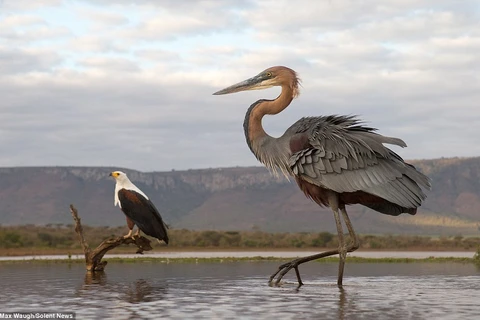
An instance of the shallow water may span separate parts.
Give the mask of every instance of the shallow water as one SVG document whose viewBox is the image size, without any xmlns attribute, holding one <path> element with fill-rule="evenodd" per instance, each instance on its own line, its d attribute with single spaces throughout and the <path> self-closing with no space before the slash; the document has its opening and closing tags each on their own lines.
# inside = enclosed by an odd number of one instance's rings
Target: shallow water
<svg viewBox="0 0 480 320">
<path fill-rule="evenodd" d="M 264 257 L 283 258 L 290 259 L 302 256 L 317 254 L 319 251 L 300 251 L 296 250 L 294 251 L 176 251 L 145 253 L 143 255 L 133 254 L 108 254 L 104 257 L 133 258 L 178 258 L 182 259 L 187 258 L 245 258 Z M 472 258 L 476 252 L 470 251 L 357 251 L 348 254 L 348 256 L 367 258 L 403 258 L 422 259 L 430 257 L 445 258 L 445 257 L 462 258 Z M 69 259 L 69 255 L 29 255 L 27 256 L 4 256 L 0 257 L 0 261 L 21 260 L 60 260 Z M 83 254 L 71 255 L 70 259 L 85 259 Z"/>
<path fill-rule="evenodd" d="M 160 263 L 112 263 L 108 265 L 104 274 L 86 275 L 82 264 L 28 263 L 0 264 L 2 287 L 0 295 L 0 312 L 75 311 L 78 319 L 98 318 L 107 319 L 194 319 L 406 319 L 480 319 L 480 269 L 473 264 L 451 263 L 351 263 L 347 261 L 343 291 L 336 286 L 337 264 L 312 262 L 301 266 L 300 271 L 305 284 L 297 290 L 294 274 L 288 274 L 282 287 L 268 287 L 267 278 L 278 266 L 278 262 Z"/>
</svg>

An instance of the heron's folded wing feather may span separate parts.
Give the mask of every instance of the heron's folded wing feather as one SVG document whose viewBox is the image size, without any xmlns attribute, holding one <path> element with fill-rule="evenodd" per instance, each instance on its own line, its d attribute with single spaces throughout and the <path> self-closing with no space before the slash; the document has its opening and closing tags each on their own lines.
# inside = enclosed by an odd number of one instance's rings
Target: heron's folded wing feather
<svg viewBox="0 0 480 320">
<path fill-rule="evenodd" d="M 404 142 L 398 138 L 385 137 L 375 133 L 373 129 L 359 125 L 358 121 L 351 117 L 338 117 L 333 119 L 326 117 L 307 118 L 310 123 L 310 127 L 305 129 L 302 134 L 307 134 L 309 143 L 307 147 L 292 154 L 289 163 L 292 172 L 304 180 L 339 193 L 361 191 L 373 194 L 407 208 L 418 207 L 426 197 L 422 190 L 430 188 L 429 179 L 409 164 L 405 163 L 401 157 L 382 144 L 387 143 L 405 146 Z"/>
</svg>

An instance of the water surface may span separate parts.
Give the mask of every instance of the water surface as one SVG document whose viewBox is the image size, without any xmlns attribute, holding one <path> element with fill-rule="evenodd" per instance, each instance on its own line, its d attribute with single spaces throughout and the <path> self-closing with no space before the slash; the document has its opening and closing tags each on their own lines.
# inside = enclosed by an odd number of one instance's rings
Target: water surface
<svg viewBox="0 0 480 320">
<path fill-rule="evenodd" d="M 267 278 L 277 267 L 279 262 L 267 262 L 169 263 L 141 262 L 133 263 L 110 263 L 104 274 L 86 275 L 82 264 L 26 263 L 0 264 L 2 287 L 0 295 L 0 312 L 75 311 L 78 319 L 98 318 L 109 319 L 308 319 L 316 318 L 325 319 L 480 319 L 480 271 L 474 264 L 452 263 L 347 263 L 343 290 L 336 286 L 337 264 L 313 262 L 303 265 L 300 269 L 305 285 L 297 289 L 293 274 L 288 274 L 282 287 L 268 287 Z"/>
<path fill-rule="evenodd" d="M 136 258 L 140 257 L 155 258 L 173 258 L 177 259 L 194 258 L 253 258 L 260 257 L 287 258 L 289 259 L 316 254 L 319 251 L 301 251 L 297 250 L 291 251 L 200 251 L 178 251 L 156 252 L 146 252 L 142 255 L 134 254 L 108 254 L 104 256 L 108 259 L 109 257 L 126 258 Z M 473 258 L 475 252 L 471 251 L 356 251 L 348 254 L 348 256 L 366 258 L 403 258 L 422 259 L 431 257 L 442 258 L 448 257 L 459 258 Z M 68 259 L 69 255 L 30 255 L 26 256 L 4 256 L 0 257 L 0 261 L 21 260 L 61 260 Z M 85 259 L 83 254 L 70 255 L 70 259 Z"/>
</svg>

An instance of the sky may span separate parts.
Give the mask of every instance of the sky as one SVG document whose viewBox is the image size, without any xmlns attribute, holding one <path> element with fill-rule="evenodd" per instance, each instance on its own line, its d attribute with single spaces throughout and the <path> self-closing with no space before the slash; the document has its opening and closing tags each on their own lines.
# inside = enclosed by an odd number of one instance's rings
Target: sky
<svg viewBox="0 0 480 320">
<path fill-rule="evenodd" d="M 384 135 L 401 138 L 408 144 L 407 148 L 392 148 L 406 159 L 422 159 L 480 156 L 480 5 L 479 1 L 443 0 L 392 0 L 388 1 L 306 0 L 286 1 L 194 0 L 122 1 L 0 0 L 0 166 L 110 166 L 149 171 L 260 165 L 247 147 L 242 127 L 246 109 L 255 101 L 262 98 L 273 99 L 280 93 L 280 87 L 214 97 L 212 93 L 257 74 L 270 66 L 284 65 L 296 70 L 302 79 L 301 95 L 281 114 L 266 117 L 262 123 L 270 135 L 279 136 L 300 117 L 336 114 L 355 114 Z"/>
</svg>

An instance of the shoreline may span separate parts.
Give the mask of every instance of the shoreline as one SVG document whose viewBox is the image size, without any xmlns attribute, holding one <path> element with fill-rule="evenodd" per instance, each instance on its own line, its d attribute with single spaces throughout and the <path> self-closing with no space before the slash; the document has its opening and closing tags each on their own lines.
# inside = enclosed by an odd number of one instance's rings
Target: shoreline
<svg viewBox="0 0 480 320">
<path fill-rule="evenodd" d="M 291 252 L 300 254 L 313 252 L 316 253 L 334 249 L 333 247 L 315 247 L 295 248 L 289 247 L 281 248 L 261 248 L 263 247 L 256 248 L 200 247 L 170 247 L 164 246 L 156 246 L 150 251 L 145 251 L 144 254 L 172 254 L 188 252 L 238 252 L 242 253 L 269 252 Z M 84 252 L 81 248 L 76 248 L 72 250 L 52 248 L 12 248 L 6 249 L 0 249 L 0 259 L 4 257 L 38 256 L 75 255 L 79 255 L 83 256 Z M 370 252 L 430 252 L 434 253 L 449 252 L 470 252 L 475 253 L 477 249 L 453 248 L 449 247 L 443 248 L 415 247 L 409 248 L 390 249 L 386 248 L 384 249 L 360 248 L 352 254 Z M 134 254 L 135 249 L 131 246 L 119 246 L 111 251 L 114 255 Z"/>
<path fill-rule="evenodd" d="M 177 261 L 200 260 L 273 260 L 292 259 L 304 256 L 315 254 L 322 251 L 313 251 L 297 250 L 293 251 L 283 250 L 279 251 L 273 250 L 251 250 L 247 251 L 231 250 L 221 250 L 209 251 L 203 250 L 201 251 L 161 251 L 150 253 L 145 253 L 142 255 L 129 253 L 111 254 L 106 254 L 103 259 L 118 260 L 148 260 L 152 261 L 173 260 Z M 476 251 L 372 251 L 359 251 L 347 254 L 347 257 L 351 259 L 378 260 L 407 260 L 448 259 L 473 260 Z M 7 262 L 16 261 L 20 262 L 43 261 L 81 261 L 85 258 L 84 254 L 53 254 L 49 255 L 31 255 L 9 256 L 0 256 L 0 262 Z M 336 259 L 334 255 L 331 259 Z"/>
</svg>

